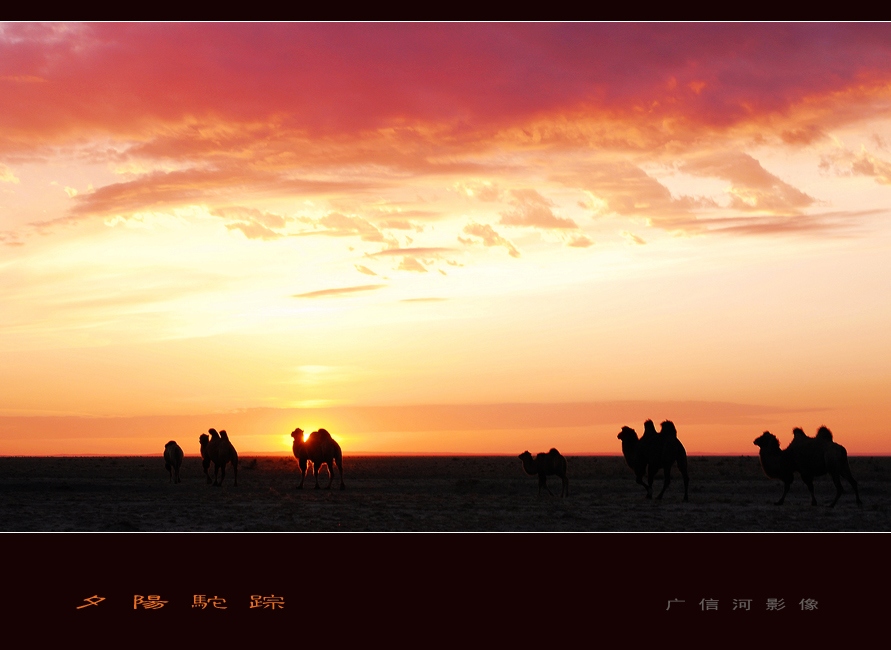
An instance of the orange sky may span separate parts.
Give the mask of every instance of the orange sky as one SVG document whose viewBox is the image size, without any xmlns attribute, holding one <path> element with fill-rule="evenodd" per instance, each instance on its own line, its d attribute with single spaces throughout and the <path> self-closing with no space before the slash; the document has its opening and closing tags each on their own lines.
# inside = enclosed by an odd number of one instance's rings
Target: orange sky
<svg viewBox="0 0 891 650">
<path fill-rule="evenodd" d="M 197 435 L 211 426 L 227 429 L 240 451 L 287 451 L 291 429 L 327 427 L 348 451 L 510 453 L 559 447 L 563 453 L 617 453 L 620 426 L 672 419 L 692 453 L 756 454 L 752 440 L 767 428 L 787 442 L 795 425 L 812 432 L 825 423 L 851 454 L 891 454 L 891 438 L 884 433 L 891 373 L 888 200 L 891 196 L 891 25 L 555 24 L 9 24 L 0 32 L 0 454 L 159 453 L 171 437 L 197 454 Z"/>
</svg>

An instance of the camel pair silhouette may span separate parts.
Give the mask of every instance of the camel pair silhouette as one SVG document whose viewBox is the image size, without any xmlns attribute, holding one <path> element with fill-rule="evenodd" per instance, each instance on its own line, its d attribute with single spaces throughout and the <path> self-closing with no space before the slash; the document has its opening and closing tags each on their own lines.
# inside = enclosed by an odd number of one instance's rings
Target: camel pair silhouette
<svg viewBox="0 0 891 650">
<path fill-rule="evenodd" d="M 656 475 L 661 468 L 664 474 L 663 488 L 655 498 L 660 501 L 670 482 L 671 467 L 676 463 L 684 481 L 684 502 L 688 501 L 688 489 L 689 479 L 687 469 L 687 455 L 684 447 L 678 438 L 675 426 L 670 420 L 662 421 L 660 433 L 656 431 L 653 421 L 648 419 L 644 424 L 644 434 L 640 439 L 634 429 L 624 426 L 617 437 L 622 441 L 622 450 L 626 463 L 634 471 L 637 483 L 646 488 L 646 498 L 652 498 L 652 486 Z M 649 482 L 644 483 L 643 476 L 646 472 Z"/>
<path fill-rule="evenodd" d="M 783 480 L 784 488 L 782 495 L 775 505 L 782 505 L 794 479 L 794 472 L 798 472 L 811 493 L 811 505 L 817 505 L 812 478 L 829 474 L 836 488 L 836 494 L 829 507 L 834 507 L 843 492 L 840 476 L 844 477 L 852 486 L 858 506 L 862 505 L 857 484 L 852 475 L 848 464 L 846 448 L 834 442 L 831 431 L 822 425 L 814 438 L 807 436 L 801 427 L 793 429 L 793 439 L 786 449 L 781 449 L 778 438 L 766 430 L 754 443 L 760 449 L 759 456 L 763 470 L 769 478 Z"/>
<path fill-rule="evenodd" d="M 304 431 L 298 427 L 291 434 L 294 440 L 293 445 L 293 453 L 298 462 L 301 472 L 301 479 L 297 489 L 302 489 L 308 464 L 312 463 L 312 469 L 315 480 L 315 489 L 319 488 L 318 474 L 322 465 L 326 465 L 329 473 L 329 482 L 326 488 L 330 490 L 333 480 L 333 467 L 335 462 L 340 476 L 340 489 L 344 491 L 345 487 L 343 479 L 342 452 L 341 448 L 326 429 L 320 429 L 311 433 L 308 438 L 304 440 Z"/>
<path fill-rule="evenodd" d="M 205 434 L 201 434 L 199 440 L 204 472 L 206 476 L 208 484 L 213 483 L 214 486 L 221 486 L 225 478 L 226 464 L 231 463 L 233 471 L 234 480 L 233 485 L 237 486 L 238 455 L 225 430 L 218 432 L 212 428 Z M 214 466 L 214 477 L 212 482 L 209 475 L 209 468 L 212 462 Z M 221 473 L 219 480 L 217 477 Z"/>
</svg>

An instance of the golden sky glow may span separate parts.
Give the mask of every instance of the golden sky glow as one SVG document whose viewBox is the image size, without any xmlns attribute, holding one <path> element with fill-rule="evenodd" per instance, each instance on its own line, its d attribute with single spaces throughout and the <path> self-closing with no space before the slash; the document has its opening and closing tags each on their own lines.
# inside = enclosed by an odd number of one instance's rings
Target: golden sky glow
<svg viewBox="0 0 891 650">
<path fill-rule="evenodd" d="M 672 419 L 691 453 L 756 454 L 752 440 L 768 428 L 786 444 L 794 427 L 829 426 L 851 454 L 889 454 L 891 278 L 891 25 L 766 25 L 10 24 L 0 31 L 0 454 L 159 453 L 171 437 L 193 455 L 202 430 L 225 427 L 240 451 L 286 451 L 292 430 L 326 427 L 348 451 L 508 453 L 557 447 L 564 453 L 619 453 L 616 435 L 623 423 L 641 430 L 644 419 Z"/>
</svg>

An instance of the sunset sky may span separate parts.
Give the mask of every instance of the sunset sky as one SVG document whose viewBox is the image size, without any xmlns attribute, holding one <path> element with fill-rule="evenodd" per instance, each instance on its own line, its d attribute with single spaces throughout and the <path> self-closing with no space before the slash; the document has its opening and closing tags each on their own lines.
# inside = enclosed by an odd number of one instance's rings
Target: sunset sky
<svg viewBox="0 0 891 650">
<path fill-rule="evenodd" d="M 852 455 L 891 453 L 891 24 L 6 24 L 0 35 L 0 454 L 160 454 L 170 438 L 197 455 L 197 436 L 209 427 L 227 430 L 239 451 L 287 452 L 293 428 L 327 428 L 349 452 L 534 453 L 556 446 L 564 453 L 619 454 L 619 428 L 672 419 L 689 453 L 757 454 L 753 439 L 769 429 L 786 445 L 796 425 L 812 435 L 825 423 Z"/>
</svg>

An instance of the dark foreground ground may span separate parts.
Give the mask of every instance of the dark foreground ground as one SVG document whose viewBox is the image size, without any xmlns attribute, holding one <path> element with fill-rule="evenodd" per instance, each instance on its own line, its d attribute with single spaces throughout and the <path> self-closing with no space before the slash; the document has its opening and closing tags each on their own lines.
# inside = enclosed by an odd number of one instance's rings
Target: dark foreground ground
<svg viewBox="0 0 891 650">
<path fill-rule="evenodd" d="M 345 491 L 306 488 L 295 490 L 299 477 L 294 459 L 282 457 L 242 457 L 236 488 L 229 470 L 224 487 L 207 486 L 198 458 L 185 458 L 181 484 L 170 484 L 162 459 L 153 457 L 49 458 L 0 458 L 0 528 L 4 531 L 884 531 L 891 530 L 891 457 L 853 457 L 849 462 L 864 504 L 857 508 L 849 485 L 835 508 L 826 507 L 835 490 L 828 476 L 816 480 L 816 493 L 821 505 L 812 508 L 805 485 L 797 478 L 784 506 L 774 506 L 783 486 L 763 476 L 757 457 L 691 457 L 689 503 L 682 503 L 682 481 L 675 475 L 662 503 L 647 499 L 620 457 L 568 457 L 571 497 L 538 495 L 537 478 L 525 475 L 516 457 L 355 457 L 346 459 Z M 551 476 L 548 486 L 559 495 L 560 480 Z"/>
</svg>

